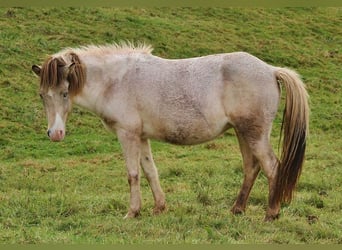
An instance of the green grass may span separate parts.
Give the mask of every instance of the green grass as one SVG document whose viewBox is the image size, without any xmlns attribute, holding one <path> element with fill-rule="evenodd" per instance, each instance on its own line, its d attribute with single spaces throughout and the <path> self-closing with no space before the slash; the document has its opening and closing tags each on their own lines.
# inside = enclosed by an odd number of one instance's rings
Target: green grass
<svg viewBox="0 0 342 250">
<path fill-rule="evenodd" d="M 0 8 L 0 243 L 342 243 L 342 163 L 341 138 L 342 122 L 341 91 L 342 35 L 341 30 L 342 8 L 289 8 L 267 9 L 174 8 L 134 9 L 92 8 Z M 294 200 L 290 205 L 283 206 L 280 219 L 272 223 L 263 222 L 268 193 L 267 180 L 263 174 L 259 175 L 251 195 L 246 214 L 241 216 L 233 216 L 229 211 L 239 190 L 242 179 L 241 157 L 236 139 L 231 130 L 211 143 L 190 147 L 182 147 L 156 142 L 151 142 L 162 185 L 167 196 L 168 211 L 160 216 L 152 216 L 153 199 L 146 180 L 142 179 L 143 208 L 141 217 L 131 220 L 122 220 L 127 210 L 129 191 L 122 153 L 115 136 L 103 129 L 100 120 L 85 110 L 75 107 L 67 125 L 68 135 L 62 143 L 52 143 L 46 137 L 46 119 L 38 94 L 38 81 L 31 71 L 31 65 L 43 61 L 47 55 L 54 53 L 65 47 L 116 42 L 121 40 L 142 41 L 153 45 L 155 55 L 170 58 L 182 58 L 242 50 L 251 53 L 272 64 L 296 69 L 302 76 L 308 87 L 311 109 L 310 134 L 305 165 Z M 276 152 L 281 114 L 281 110 L 275 122 L 272 137 Z"/>
</svg>

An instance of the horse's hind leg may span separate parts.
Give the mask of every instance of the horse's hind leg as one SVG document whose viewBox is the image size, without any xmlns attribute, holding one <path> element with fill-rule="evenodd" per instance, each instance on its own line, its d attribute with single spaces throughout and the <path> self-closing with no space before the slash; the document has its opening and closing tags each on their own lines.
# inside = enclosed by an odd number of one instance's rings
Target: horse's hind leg
<svg viewBox="0 0 342 250">
<path fill-rule="evenodd" d="M 245 210 L 248 198 L 253 185 L 258 174 L 260 170 L 260 167 L 257 160 L 253 154 L 247 143 L 243 137 L 237 132 L 236 132 L 238 137 L 240 149 L 242 154 L 243 160 L 243 164 L 244 178 L 242 186 L 234 205 L 231 211 L 235 214 L 239 214 L 245 212 Z"/>
<path fill-rule="evenodd" d="M 141 145 L 141 165 L 144 171 L 146 177 L 151 187 L 155 203 L 154 211 L 153 209 L 154 214 L 158 214 L 164 211 L 166 206 L 165 201 L 165 195 L 160 185 L 158 173 L 157 169 L 154 163 L 153 157 L 151 151 L 150 145 L 148 140 L 142 140 Z"/>
<path fill-rule="evenodd" d="M 269 186 L 268 207 L 266 213 L 265 220 L 270 221 L 278 218 L 280 210 L 280 202 L 275 202 L 274 197 L 274 193 L 276 182 L 276 177 L 277 171 L 279 164 L 279 162 L 273 151 L 269 142 L 269 139 L 264 137 L 257 142 L 252 144 L 252 149 L 253 153 L 258 160 L 265 174 L 268 179 Z"/>
<path fill-rule="evenodd" d="M 243 148 L 242 153 L 247 160 L 244 159 L 244 163 L 245 162 L 251 162 L 253 158 L 253 163 L 245 164 L 245 169 L 247 165 L 247 173 L 249 170 L 250 179 L 255 178 L 256 172 L 251 166 L 255 167 L 256 161 L 263 170 L 265 174 L 268 179 L 269 185 L 269 189 L 268 206 L 266 214 L 265 220 L 272 220 L 278 218 L 280 209 L 280 202 L 275 202 L 274 195 L 274 191 L 276 183 L 276 177 L 278 166 L 278 160 L 275 155 L 270 144 L 270 138 L 271 124 L 266 124 L 262 122 L 256 120 L 248 119 L 241 119 L 240 117 L 239 122 L 235 127 L 239 138 L 240 144 L 248 146 L 241 147 Z M 244 188 L 247 190 L 244 186 L 248 181 L 244 181 L 244 184 L 241 190 L 242 196 L 238 195 L 238 199 L 242 199 L 244 194 L 243 190 Z M 234 209 L 239 208 L 239 202 L 237 201 L 236 205 Z M 246 153 L 244 154 L 244 151 L 249 152 L 246 157 Z M 247 184 L 245 185 L 249 187 Z"/>
</svg>

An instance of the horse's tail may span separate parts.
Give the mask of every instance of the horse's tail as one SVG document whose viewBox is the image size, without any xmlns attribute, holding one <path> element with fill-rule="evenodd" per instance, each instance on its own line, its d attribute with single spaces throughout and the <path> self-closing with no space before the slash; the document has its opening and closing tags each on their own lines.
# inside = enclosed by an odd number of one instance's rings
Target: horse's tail
<svg viewBox="0 0 342 250">
<path fill-rule="evenodd" d="M 276 183 L 274 193 L 274 198 L 276 202 L 291 202 L 295 188 L 301 172 L 305 154 L 306 142 L 309 126 L 309 114 L 308 95 L 305 86 L 300 77 L 296 72 L 285 68 L 277 68 L 275 75 L 279 85 L 280 84 L 284 85 L 286 92 L 286 98 L 281 131 L 281 139 L 283 136 L 283 141 L 282 150 L 280 158 L 280 162 L 276 178 Z"/>
</svg>

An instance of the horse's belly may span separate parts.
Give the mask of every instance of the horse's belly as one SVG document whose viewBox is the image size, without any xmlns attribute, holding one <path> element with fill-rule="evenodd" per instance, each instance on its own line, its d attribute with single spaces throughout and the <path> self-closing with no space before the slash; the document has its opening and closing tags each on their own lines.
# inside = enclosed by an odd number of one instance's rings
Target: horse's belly
<svg viewBox="0 0 342 250">
<path fill-rule="evenodd" d="M 201 132 L 197 131 L 193 131 L 185 130 L 181 128 L 165 133 L 163 138 L 160 138 L 163 140 L 169 143 L 180 145 L 191 145 L 203 143 L 212 140 L 222 133 L 216 132 L 209 131 L 205 132 L 201 131 Z"/>
<path fill-rule="evenodd" d="M 161 126 L 155 127 L 144 126 L 144 134 L 146 138 L 156 139 L 158 140 L 165 141 L 169 143 L 181 145 L 191 145 L 203 143 L 212 140 L 218 136 L 226 130 L 231 127 L 228 122 L 226 120 L 211 124 L 206 121 L 193 121 L 189 123 L 183 123 L 179 121 L 171 123 L 165 123 Z"/>
</svg>

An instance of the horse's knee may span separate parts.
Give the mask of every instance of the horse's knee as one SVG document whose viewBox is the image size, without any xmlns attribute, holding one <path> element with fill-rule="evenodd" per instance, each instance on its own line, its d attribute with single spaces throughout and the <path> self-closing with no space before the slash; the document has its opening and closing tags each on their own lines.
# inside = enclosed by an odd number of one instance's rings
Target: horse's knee
<svg viewBox="0 0 342 250">
<path fill-rule="evenodd" d="M 139 178 L 140 180 L 139 173 L 134 171 L 135 172 L 129 172 L 128 175 L 128 181 L 129 185 L 134 185 L 139 183 Z"/>
</svg>

